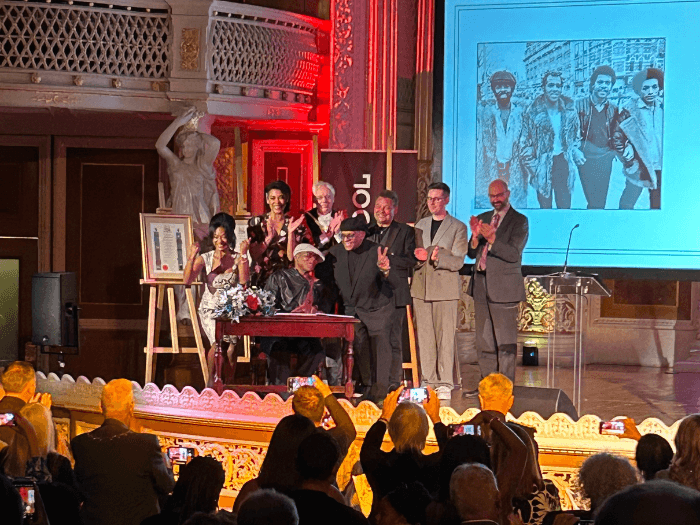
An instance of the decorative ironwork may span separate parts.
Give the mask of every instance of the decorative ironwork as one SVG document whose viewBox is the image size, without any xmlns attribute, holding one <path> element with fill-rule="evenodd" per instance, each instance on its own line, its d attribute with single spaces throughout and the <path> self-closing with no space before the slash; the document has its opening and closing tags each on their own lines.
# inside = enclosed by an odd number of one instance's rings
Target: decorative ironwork
<svg viewBox="0 0 700 525">
<path fill-rule="evenodd" d="M 555 309 L 555 297 L 544 290 L 538 281 L 532 279 L 526 281 L 526 301 L 521 303 L 518 318 L 518 329 L 522 332 L 549 333 L 555 329 L 555 318 L 557 331 L 561 333 L 570 333 L 575 331 L 575 307 L 569 296 L 557 296 Z"/>
<path fill-rule="evenodd" d="M 269 22 L 263 23 L 218 16 L 212 22 L 211 41 L 211 79 L 215 81 L 297 90 L 310 95 L 315 88 L 320 71 L 320 57 L 317 53 L 315 29 L 298 27 L 293 29 L 277 26 Z"/>
<path fill-rule="evenodd" d="M 10 68 L 90 73 L 122 77 L 163 78 L 170 72 L 169 50 L 172 31 L 167 13 L 147 12 L 92 8 L 88 6 L 25 2 L 2 2 L 0 6 L 0 18 L 3 22 L 0 32 L 0 68 Z"/>
</svg>

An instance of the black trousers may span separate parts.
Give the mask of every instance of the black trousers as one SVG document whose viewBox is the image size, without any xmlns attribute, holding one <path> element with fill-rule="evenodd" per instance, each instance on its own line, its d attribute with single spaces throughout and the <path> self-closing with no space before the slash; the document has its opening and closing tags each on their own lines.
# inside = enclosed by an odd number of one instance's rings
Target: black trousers
<svg viewBox="0 0 700 525">
<path fill-rule="evenodd" d="M 268 378 L 271 385 L 284 385 L 290 375 L 306 377 L 316 374 L 319 366 L 325 357 L 322 345 L 319 338 L 287 338 L 265 337 L 261 339 L 261 350 L 269 355 L 268 372 Z M 293 353 L 297 356 L 296 366 L 292 369 L 291 364 L 291 357 Z"/>
<path fill-rule="evenodd" d="M 630 183 L 629 181 L 626 181 L 625 188 L 620 198 L 619 209 L 633 209 L 638 199 L 642 192 L 643 188 Z M 658 183 L 656 189 L 649 189 L 650 209 L 660 209 L 661 170 L 657 170 L 656 173 Z"/>
<path fill-rule="evenodd" d="M 588 158 L 582 166 L 579 166 L 579 175 L 586 200 L 588 209 L 604 209 L 606 202 L 609 188 L 614 152 L 609 153 L 600 157 Z"/>
<path fill-rule="evenodd" d="M 355 316 L 360 319 L 361 323 L 355 325 L 354 353 L 355 357 L 355 369 L 358 374 L 359 383 L 369 387 L 368 398 L 377 402 L 386 396 L 389 383 L 390 370 L 392 362 L 391 331 L 391 321 L 395 306 L 391 303 L 381 309 L 369 312 L 357 312 Z"/>
<path fill-rule="evenodd" d="M 558 209 L 570 209 L 571 205 L 571 194 L 568 187 L 569 167 L 568 163 L 563 152 L 553 157 L 551 175 L 552 191 L 549 197 L 544 196 L 538 192 L 537 197 L 541 209 L 552 209 L 552 195 L 554 195 Z"/>
</svg>

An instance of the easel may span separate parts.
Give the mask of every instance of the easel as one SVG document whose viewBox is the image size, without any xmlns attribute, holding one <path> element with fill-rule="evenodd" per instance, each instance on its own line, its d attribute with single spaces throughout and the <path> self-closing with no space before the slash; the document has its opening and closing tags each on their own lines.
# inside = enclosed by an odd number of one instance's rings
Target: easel
<svg viewBox="0 0 700 525">
<path fill-rule="evenodd" d="M 198 353 L 200 364 L 205 384 L 207 383 L 209 376 L 207 363 L 191 286 L 186 286 L 185 291 L 196 344 L 196 347 L 180 347 L 178 337 L 174 290 L 173 286 L 185 284 L 181 281 L 168 281 L 148 282 L 141 279 L 141 284 L 150 284 L 148 322 L 147 345 L 144 349 L 146 356 L 146 364 L 145 383 L 153 382 L 154 376 L 154 367 L 157 354 L 162 353 L 176 354 L 181 353 Z M 166 290 L 168 298 L 168 307 L 172 347 L 162 347 L 158 346 Z M 202 284 L 195 282 L 191 285 Z"/>
</svg>

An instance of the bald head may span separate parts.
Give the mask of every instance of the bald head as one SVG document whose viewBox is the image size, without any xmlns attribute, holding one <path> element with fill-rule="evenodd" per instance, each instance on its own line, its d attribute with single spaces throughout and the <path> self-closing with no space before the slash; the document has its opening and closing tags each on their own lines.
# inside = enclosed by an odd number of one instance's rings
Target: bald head
<svg viewBox="0 0 700 525">
<path fill-rule="evenodd" d="M 488 192 L 490 201 L 492 205 L 497 212 L 502 210 L 508 206 L 510 193 L 507 183 L 500 179 L 496 179 L 489 184 Z"/>
<path fill-rule="evenodd" d="M 105 418 L 114 419 L 121 421 L 128 426 L 133 415 L 134 406 L 132 385 L 130 381 L 126 379 L 116 379 L 109 382 L 103 389 L 101 400 L 102 411 Z"/>
<path fill-rule="evenodd" d="M 460 517 L 463 521 L 474 520 L 492 520 L 498 522 L 500 518 L 499 492 L 496 480 L 491 470 L 483 465 L 475 463 L 468 463 L 458 466 L 454 471 L 450 480 L 450 498 Z"/>
</svg>

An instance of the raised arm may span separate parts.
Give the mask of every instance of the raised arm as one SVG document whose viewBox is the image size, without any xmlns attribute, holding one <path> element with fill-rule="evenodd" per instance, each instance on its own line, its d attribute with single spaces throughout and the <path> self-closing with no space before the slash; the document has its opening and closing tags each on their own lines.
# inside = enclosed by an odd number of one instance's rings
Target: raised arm
<svg viewBox="0 0 700 525">
<path fill-rule="evenodd" d="M 200 245 L 196 242 L 189 246 L 187 260 L 183 274 L 183 278 L 185 285 L 190 285 L 197 279 L 205 265 L 203 258 L 199 254 Z"/>
<path fill-rule="evenodd" d="M 193 117 L 196 112 L 196 107 L 190 107 L 184 114 L 176 118 L 166 129 L 160 136 L 156 142 L 156 148 L 160 156 L 164 158 L 168 164 L 175 163 L 181 160 L 168 148 L 168 144 L 174 135 L 178 128 L 185 124 Z"/>
</svg>

